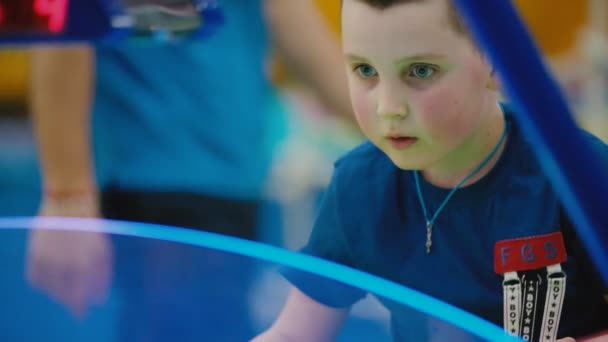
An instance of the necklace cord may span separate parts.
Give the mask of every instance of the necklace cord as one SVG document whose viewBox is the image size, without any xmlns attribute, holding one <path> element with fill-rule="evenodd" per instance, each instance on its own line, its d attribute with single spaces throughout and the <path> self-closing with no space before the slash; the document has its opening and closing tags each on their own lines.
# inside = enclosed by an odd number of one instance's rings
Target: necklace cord
<svg viewBox="0 0 608 342">
<path fill-rule="evenodd" d="M 504 127 L 500 139 L 493 149 L 479 165 L 458 183 L 449 193 L 435 212 L 431 219 L 429 219 L 424 199 L 422 195 L 419 179 L 418 170 L 413 171 L 418 198 L 428 227 L 432 227 L 439 214 L 447 204 L 456 191 L 467 181 L 476 174 L 484 167 L 485 167 L 498 151 L 506 137 L 508 128 L 508 124 L 505 119 Z"/>
</svg>

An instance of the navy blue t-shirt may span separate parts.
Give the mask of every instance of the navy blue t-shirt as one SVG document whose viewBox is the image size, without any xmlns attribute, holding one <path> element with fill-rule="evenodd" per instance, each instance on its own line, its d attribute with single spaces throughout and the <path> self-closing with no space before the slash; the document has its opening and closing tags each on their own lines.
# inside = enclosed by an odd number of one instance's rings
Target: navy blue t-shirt
<svg viewBox="0 0 608 342">
<path fill-rule="evenodd" d="M 602 298 L 605 288 L 572 228 L 564 217 L 560 202 L 537 160 L 534 151 L 512 118 L 507 113 L 508 133 L 506 147 L 495 167 L 478 182 L 458 190 L 439 215 L 434 225 L 432 252 L 426 253 L 426 227 L 412 172 L 397 168 L 383 152 L 369 142 L 359 146 L 337 162 L 333 178 L 324 198 L 311 236 L 303 252 L 365 271 L 423 292 L 502 326 L 503 322 L 503 277 L 494 271 L 494 246 L 499 241 L 536 236 L 562 231 L 569 259 L 562 266 L 567 276 L 566 294 L 558 336 L 584 336 L 608 327 L 608 306 Z M 319 286 L 306 281 L 300 272 L 286 270 L 285 275 L 294 285 L 315 300 L 332 307 L 348 307 L 363 297 L 366 292 L 346 286 Z M 420 322 L 415 321 L 401 308 L 380 298 L 391 312 L 394 337 L 400 341 L 421 340 Z M 421 178 L 421 189 L 429 212 L 433 214 L 450 191 L 432 185 Z M 608 147 L 595 137 L 585 133 L 594 146 L 608 159 Z"/>
</svg>

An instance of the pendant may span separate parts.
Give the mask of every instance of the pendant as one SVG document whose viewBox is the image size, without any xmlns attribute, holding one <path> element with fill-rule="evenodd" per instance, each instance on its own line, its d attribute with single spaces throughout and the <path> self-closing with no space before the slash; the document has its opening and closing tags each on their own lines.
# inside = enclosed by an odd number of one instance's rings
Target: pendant
<svg viewBox="0 0 608 342">
<path fill-rule="evenodd" d="M 426 230 L 427 234 L 426 247 L 427 254 L 429 254 L 431 250 L 432 242 L 432 231 L 433 225 L 431 222 L 427 221 Z"/>
</svg>

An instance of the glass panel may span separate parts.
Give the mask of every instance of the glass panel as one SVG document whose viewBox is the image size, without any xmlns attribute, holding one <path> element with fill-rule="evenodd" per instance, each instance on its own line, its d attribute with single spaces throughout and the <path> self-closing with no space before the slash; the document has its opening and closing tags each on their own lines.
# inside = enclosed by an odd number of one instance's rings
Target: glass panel
<svg viewBox="0 0 608 342">
<path fill-rule="evenodd" d="M 369 294 L 353 307 L 337 341 L 403 341 L 507 341 L 502 329 L 448 305 L 391 282 L 339 265 L 263 244 L 203 232 L 152 225 L 94 220 L 49 218 L 44 220 L 0 219 L 0 256 L 3 260 L 0 278 L 0 341 L 245 341 L 266 329 L 276 318 L 286 299 L 290 286 L 284 275 L 300 278 L 299 284 L 319 290 L 321 296 L 340 298 L 350 294 Z M 62 251 L 75 246 L 98 251 L 96 262 L 89 263 L 83 255 L 73 258 L 88 277 L 79 278 L 67 272 L 49 272 L 35 275 L 33 281 L 38 284 L 46 284 L 46 290 L 32 287 L 27 279 L 25 256 L 27 236 L 32 233 L 35 226 L 36 234 L 45 233 L 47 247 Z M 67 298 L 76 307 L 80 279 L 90 289 L 104 290 L 104 275 L 111 264 L 111 281 L 107 298 L 101 298 L 88 310 L 81 310 L 78 316 L 61 304 L 59 298 Z M 96 236 L 108 236 L 108 250 L 93 242 Z M 387 308 L 398 316 L 393 327 Z M 113 263 L 103 263 L 105 259 L 103 255 L 112 256 Z M 79 235 L 78 245 L 73 239 L 74 233 Z"/>
</svg>

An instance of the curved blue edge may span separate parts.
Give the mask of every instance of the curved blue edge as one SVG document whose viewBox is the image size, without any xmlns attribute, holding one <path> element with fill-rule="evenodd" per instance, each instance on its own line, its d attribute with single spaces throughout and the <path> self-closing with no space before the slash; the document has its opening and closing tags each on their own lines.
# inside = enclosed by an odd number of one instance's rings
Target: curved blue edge
<svg viewBox="0 0 608 342">
<path fill-rule="evenodd" d="M 576 124 L 563 94 L 545 66 L 538 50 L 515 9 L 511 1 L 502 1 L 456 0 L 457 7 L 477 40 L 483 48 L 499 74 L 510 100 L 516 107 L 516 118 L 520 123 L 525 134 L 529 136 L 542 165 L 580 236 L 601 273 L 605 282 L 608 286 L 608 213 L 604 198 L 608 192 L 608 171 L 598 155 L 583 138 L 582 133 Z"/>
<path fill-rule="evenodd" d="M 509 336 L 499 327 L 481 318 L 427 295 L 373 275 L 332 262 L 273 246 L 223 235 L 155 224 L 139 223 L 100 219 L 49 217 L 18 217 L 14 218 L 0 218 L 0 230 L 21 230 L 38 229 L 105 233 L 115 235 L 129 236 L 187 244 L 245 256 L 279 265 L 293 268 L 350 285 L 391 300 L 447 322 L 472 334 L 489 341 L 519 341 L 516 338 Z"/>
</svg>

